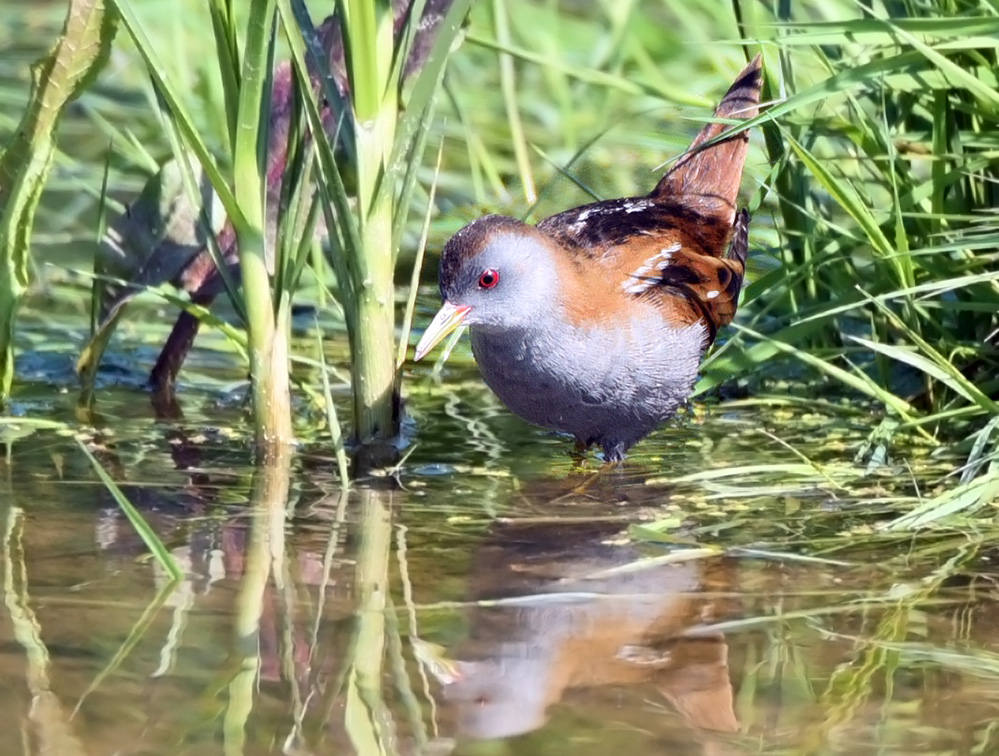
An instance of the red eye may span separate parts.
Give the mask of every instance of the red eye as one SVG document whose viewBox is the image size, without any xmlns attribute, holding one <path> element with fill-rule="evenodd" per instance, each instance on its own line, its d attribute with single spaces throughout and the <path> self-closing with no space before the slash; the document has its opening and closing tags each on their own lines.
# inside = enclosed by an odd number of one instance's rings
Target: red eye
<svg viewBox="0 0 999 756">
<path fill-rule="evenodd" d="M 487 269 L 480 275 L 479 282 L 479 287 L 482 289 L 490 289 L 494 287 L 498 284 L 500 278 L 498 270 L 493 269 Z"/>
</svg>

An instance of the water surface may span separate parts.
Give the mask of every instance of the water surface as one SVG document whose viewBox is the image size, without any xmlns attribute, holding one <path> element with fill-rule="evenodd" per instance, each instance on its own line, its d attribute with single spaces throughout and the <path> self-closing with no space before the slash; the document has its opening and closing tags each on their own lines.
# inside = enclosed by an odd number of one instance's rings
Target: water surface
<svg viewBox="0 0 999 756">
<path fill-rule="evenodd" d="M 624 467 L 590 480 L 592 470 L 574 469 L 566 439 L 531 428 L 505 412 L 460 359 L 439 384 L 420 372 L 409 383 L 408 454 L 397 468 L 366 476 L 343 495 L 321 434 L 302 421 L 305 443 L 286 474 L 255 472 L 250 463 L 238 363 L 206 346 L 196 351 L 180 399 L 181 419 L 158 420 L 140 381 L 156 351 L 138 347 L 113 353 L 95 414 L 80 414 L 65 355 L 44 349 L 40 337 L 22 362 L 35 372 L 17 393 L 21 412 L 77 424 L 101 463 L 148 519 L 186 573 L 173 584 L 148 552 L 71 437 L 41 430 L 13 440 L 0 467 L 4 609 L 0 610 L 0 754 L 430 753 L 909 754 L 994 752 L 998 676 L 992 555 L 951 534 L 890 537 L 875 531 L 899 505 L 936 481 L 935 463 L 919 445 L 897 448 L 882 466 L 853 458 L 879 419 L 850 402 L 796 402 L 787 393 L 709 406 L 638 447 Z"/>
</svg>

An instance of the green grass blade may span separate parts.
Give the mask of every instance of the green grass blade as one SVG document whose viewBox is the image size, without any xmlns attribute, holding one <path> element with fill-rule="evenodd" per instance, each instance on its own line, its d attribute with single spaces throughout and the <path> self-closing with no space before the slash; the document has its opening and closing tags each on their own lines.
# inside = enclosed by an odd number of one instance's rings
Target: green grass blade
<svg viewBox="0 0 999 756">
<path fill-rule="evenodd" d="M 142 515 L 128 499 L 91 451 L 84 440 L 74 435 L 74 440 L 89 460 L 101 481 L 126 516 L 133 528 L 162 567 L 174 580 L 180 580 L 185 576 L 174 558 Z"/>
</svg>

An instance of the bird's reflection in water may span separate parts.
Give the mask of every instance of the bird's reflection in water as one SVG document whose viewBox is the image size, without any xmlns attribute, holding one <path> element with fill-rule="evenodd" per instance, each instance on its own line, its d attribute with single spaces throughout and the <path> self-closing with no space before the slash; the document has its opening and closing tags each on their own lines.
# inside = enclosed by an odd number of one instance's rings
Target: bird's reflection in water
<svg viewBox="0 0 999 756">
<path fill-rule="evenodd" d="M 733 566 L 721 559 L 691 560 L 643 567 L 638 561 L 643 555 L 632 545 L 614 545 L 611 532 L 594 526 L 519 526 L 498 526 L 477 556 L 471 591 L 478 601 L 500 600 L 494 606 L 481 605 L 471 611 L 469 639 L 452 650 L 449 674 L 439 676 L 460 737 L 476 739 L 506 738 L 536 730 L 546 724 L 550 708 L 573 692 L 603 690 L 625 691 L 652 685 L 697 735 L 738 731 L 727 661 L 728 647 L 722 634 L 680 637 L 686 628 L 715 620 L 724 613 Z M 626 718 L 645 729 L 641 718 L 660 717 L 637 692 L 630 715 L 616 710 L 615 719 Z"/>
</svg>

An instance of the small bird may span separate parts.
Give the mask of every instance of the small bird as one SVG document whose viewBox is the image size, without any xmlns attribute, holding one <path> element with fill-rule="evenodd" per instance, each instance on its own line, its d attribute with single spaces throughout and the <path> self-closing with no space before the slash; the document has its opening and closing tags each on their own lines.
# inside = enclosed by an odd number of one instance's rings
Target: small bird
<svg viewBox="0 0 999 756">
<path fill-rule="evenodd" d="M 470 325 L 472 350 L 485 381 L 511 411 L 535 425 L 572 434 L 581 446 L 600 445 L 608 462 L 619 462 L 630 447 L 671 417 L 692 392 L 703 353 L 735 315 L 748 249 L 748 211 L 735 208 L 748 148 L 748 132 L 716 122 L 706 126 L 649 195 L 600 201 L 555 214 L 534 226 L 512 218 L 489 214 L 465 226 L 447 242 L 441 257 L 439 281 L 443 305 L 416 345 L 417 361 L 459 325 Z M 761 58 L 757 56 L 740 74 L 714 112 L 716 119 L 748 119 L 757 116 L 762 82 Z M 704 144 L 724 134 L 724 139 L 703 148 Z"/>
</svg>

